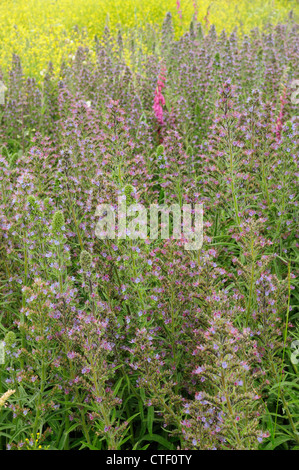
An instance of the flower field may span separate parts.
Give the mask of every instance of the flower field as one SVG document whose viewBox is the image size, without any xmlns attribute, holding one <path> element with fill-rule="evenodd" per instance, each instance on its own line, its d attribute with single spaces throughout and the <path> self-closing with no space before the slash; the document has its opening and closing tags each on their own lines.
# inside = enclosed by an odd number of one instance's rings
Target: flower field
<svg viewBox="0 0 299 470">
<path fill-rule="evenodd" d="M 253 450 L 299 450 L 298 365 L 299 361 L 298 226 L 298 110 L 299 94 L 297 1 L 98 0 L 4 0 L 0 6 L 0 444 L 0 450 Z M 149 227 L 146 213 L 155 208 L 160 212 L 155 230 Z"/>
<path fill-rule="evenodd" d="M 261 27 L 267 23 L 277 23 L 285 20 L 290 10 L 295 10 L 298 5 L 297 0 L 215 0 L 186 0 L 179 2 L 175 0 L 53 0 L 3 0 L 0 5 L 0 67 L 9 67 L 13 52 L 21 57 L 25 74 L 33 76 L 40 81 L 40 75 L 51 60 L 55 67 L 59 67 L 62 60 L 68 61 L 75 53 L 79 46 L 89 46 L 91 56 L 95 59 L 94 48 L 94 36 L 101 38 L 106 25 L 113 35 L 120 30 L 124 41 L 135 40 L 137 46 L 148 52 L 152 45 L 154 31 L 158 32 L 161 28 L 167 11 L 172 14 L 175 33 L 177 38 L 189 28 L 192 17 L 198 19 L 208 28 L 213 23 L 219 32 L 224 28 L 229 33 L 236 27 L 247 34 L 253 27 Z"/>
</svg>

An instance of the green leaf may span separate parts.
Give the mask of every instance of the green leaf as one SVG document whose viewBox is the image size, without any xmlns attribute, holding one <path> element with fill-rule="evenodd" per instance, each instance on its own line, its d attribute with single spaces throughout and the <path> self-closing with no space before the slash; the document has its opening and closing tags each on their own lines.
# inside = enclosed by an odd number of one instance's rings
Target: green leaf
<svg viewBox="0 0 299 470">
<path fill-rule="evenodd" d="M 150 435 L 152 435 L 153 426 L 154 418 L 154 408 L 155 407 L 151 406 L 148 408 L 147 421 L 147 428 Z"/>
<path fill-rule="evenodd" d="M 264 450 L 273 450 L 280 445 L 285 442 L 290 441 L 290 437 L 288 436 L 279 436 L 281 437 L 276 437 L 273 441 L 269 442 L 264 448 Z"/>
<path fill-rule="evenodd" d="M 154 441 L 162 445 L 165 449 L 170 450 L 174 450 L 175 448 L 175 447 L 172 443 L 168 441 L 163 437 L 157 434 L 151 434 L 153 435 L 147 434 L 138 442 L 146 441 L 144 440 L 150 441 Z"/>
</svg>

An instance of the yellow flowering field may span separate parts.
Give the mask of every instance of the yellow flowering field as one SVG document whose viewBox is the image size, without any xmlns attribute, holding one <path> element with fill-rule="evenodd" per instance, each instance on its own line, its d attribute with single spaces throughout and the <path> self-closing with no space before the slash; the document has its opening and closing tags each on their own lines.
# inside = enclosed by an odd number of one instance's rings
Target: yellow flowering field
<svg viewBox="0 0 299 470">
<path fill-rule="evenodd" d="M 172 13 L 176 34 L 180 34 L 188 28 L 195 13 L 199 22 L 207 27 L 214 23 L 218 31 L 225 29 L 230 32 L 235 26 L 247 33 L 252 27 L 261 26 L 267 22 L 276 23 L 284 20 L 291 9 L 295 10 L 299 2 L 283 0 L 182 0 L 178 2 L 174 0 L 1 0 L 0 5 L 0 67 L 5 71 L 11 60 L 12 53 L 16 53 L 21 57 L 24 70 L 26 74 L 38 77 L 50 59 L 55 66 L 59 64 L 62 58 L 66 59 L 73 54 L 79 44 L 84 44 L 90 46 L 94 44 L 95 35 L 100 37 L 106 24 L 113 33 L 121 29 L 124 35 L 131 29 L 141 31 L 139 40 L 142 41 L 142 31 L 148 22 L 155 28 L 161 27 L 165 15 L 168 11 Z"/>
</svg>

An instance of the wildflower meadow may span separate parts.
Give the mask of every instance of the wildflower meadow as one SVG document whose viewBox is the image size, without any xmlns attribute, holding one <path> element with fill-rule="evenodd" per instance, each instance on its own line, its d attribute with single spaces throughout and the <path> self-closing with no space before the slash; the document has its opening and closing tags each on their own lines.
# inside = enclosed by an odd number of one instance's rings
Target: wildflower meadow
<svg viewBox="0 0 299 470">
<path fill-rule="evenodd" d="M 175 452 L 210 450 L 299 450 L 299 423 L 298 158 L 299 50 L 298 1 L 275 0 L 180 0 L 3 0 L 0 5 L 0 450 L 54 450 L 152 451 Z"/>
</svg>

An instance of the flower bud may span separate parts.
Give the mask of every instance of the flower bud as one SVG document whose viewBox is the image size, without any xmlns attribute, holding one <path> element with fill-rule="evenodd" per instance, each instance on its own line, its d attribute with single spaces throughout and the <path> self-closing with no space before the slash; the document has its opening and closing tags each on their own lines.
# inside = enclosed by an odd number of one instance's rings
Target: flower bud
<svg viewBox="0 0 299 470">
<path fill-rule="evenodd" d="M 80 256 L 80 265 L 83 271 L 85 272 L 89 271 L 91 266 L 92 260 L 92 255 L 88 252 L 86 250 L 82 250 Z"/>
<path fill-rule="evenodd" d="M 55 233 L 59 232 L 64 225 L 65 223 L 64 215 L 63 215 L 62 211 L 58 211 L 56 212 L 55 213 L 53 217 L 52 223 L 52 227 L 54 233 Z"/>
<path fill-rule="evenodd" d="M 36 215 L 40 212 L 38 203 L 36 199 L 33 195 L 29 195 L 27 198 L 27 201 L 29 205 L 30 211 L 32 214 Z"/>
<path fill-rule="evenodd" d="M 9 347 L 13 345 L 11 344 L 14 344 L 16 340 L 16 336 L 14 332 L 13 331 L 9 331 L 6 335 L 4 339 L 5 344 Z"/>
<path fill-rule="evenodd" d="M 124 193 L 126 197 L 126 202 L 127 206 L 128 206 L 135 203 L 133 196 L 132 198 L 132 193 L 136 192 L 135 191 L 134 187 L 132 185 L 128 184 L 129 185 L 126 185 L 124 189 Z"/>
<path fill-rule="evenodd" d="M 163 145 L 159 145 L 156 150 L 156 155 L 159 156 L 160 156 L 164 155 L 164 147 Z"/>
</svg>

